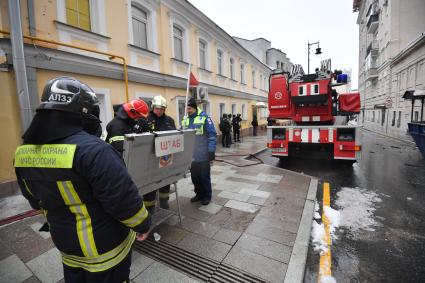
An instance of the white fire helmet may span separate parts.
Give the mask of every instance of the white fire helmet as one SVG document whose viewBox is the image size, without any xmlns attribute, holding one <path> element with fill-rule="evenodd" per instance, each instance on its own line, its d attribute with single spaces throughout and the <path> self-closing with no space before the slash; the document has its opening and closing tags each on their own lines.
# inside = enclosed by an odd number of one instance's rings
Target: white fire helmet
<svg viewBox="0 0 425 283">
<path fill-rule="evenodd" d="M 165 98 L 162 96 L 158 95 L 158 96 L 153 97 L 152 102 L 152 108 L 159 108 L 161 107 L 165 109 L 167 107 L 167 103 Z"/>
</svg>

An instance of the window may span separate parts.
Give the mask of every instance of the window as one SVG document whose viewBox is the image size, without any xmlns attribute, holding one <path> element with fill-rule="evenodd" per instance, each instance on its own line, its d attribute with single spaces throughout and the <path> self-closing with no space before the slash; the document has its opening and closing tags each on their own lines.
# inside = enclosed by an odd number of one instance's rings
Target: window
<svg viewBox="0 0 425 283">
<path fill-rule="evenodd" d="M 247 111 L 246 104 L 242 104 L 242 118 L 243 120 L 247 120 Z"/>
<path fill-rule="evenodd" d="M 396 111 L 393 111 L 393 114 L 391 126 L 394 127 L 395 125 L 396 115 Z"/>
<path fill-rule="evenodd" d="M 301 96 L 305 96 L 306 94 L 306 85 L 301 85 L 299 86 L 298 87 L 298 95 Z"/>
<path fill-rule="evenodd" d="M 134 45 L 146 49 L 148 49 L 147 28 L 147 13 L 140 9 L 134 6 L 132 6 L 132 17 L 133 37 Z"/>
<path fill-rule="evenodd" d="M 252 85 L 255 89 L 256 85 L 256 73 L 254 69 L 252 72 Z"/>
<path fill-rule="evenodd" d="M 221 75 L 223 74 L 222 70 L 223 64 L 222 65 L 223 56 L 223 52 L 221 50 L 217 50 L 217 72 L 220 76 Z"/>
<path fill-rule="evenodd" d="M 281 69 L 284 70 L 284 66 L 285 67 L 283 62 L 281 62 Z"/>
<path fill-rule="evenodd" d="M 260 74 L 260 89 L 263 89 L 263 76 L 264 75 Z"/>
<path fill-rule="evenodd" d="M 397 123 L 397 128 L 400 128 L 401 123 L 401 119 L 402 111 L 399 111 L 399 113 Z"/>
<path fill-rule="evenodd" d="M 205 41 L 201 40 L 199 40 L 199 67 L 203 69 L 206 69 L 206 51 L 207 45 Z"/>
<path fill-rule="evenodd" d="M 225 103 L 220 103 L 219 106 L 219 118 L 222 118 L 223 116 L 224 113 L 225 115 Z"/>
<path fill-rule="evenodd" d="M 177 111 L 178 109 L 178 123 L 176 123 L 180 126 L 179 127 L 181 126 L 181 122 L 185 114 L 184 111 L 185 113 L 185 108 L 186 102 L 185 104 L 185 99 L 179 99 L 178 102 L 177 107 L 178 107 Z"/>
<path fill-rule="evenodd" d="M 91 30 L 90 13 L 89 0 L 66 0 L 66 19 L 68 24 L 82 29 L 90 31 Z"/>
<path fill-rule="evenodd" d="M 229 61 L 230 65 L 230 78 L 233 80 L 235 80 L 235 74 L 234 59 L 232 58 L 231 57 Z"/>
<path fill-rule="evenodd" d="M 381 120 L 381 126 L 383 126 L 385 121 L 386 114 L 386 110 L 384 109 L 382 109 L 381 112 L 381 117 L 382 115 Z"/>
<path fill-rule="evenodd" d="M 419 111 L 415 111 L 414 114 L 414 121 L 419 121 Z"/>
<path fill-rule="evenodd" d="M 372 111 L 372 122 L 375 122 L 375 111 Z"/>
<path fill-rule="evenodd" d="M 174 58 L 181 60 L 183 60 L 183 33 L 182 29 L 174 25 L 173 27 L 173 31 L 174 49 Z"/>
<path fill-rule="evenodd" d="M 280 68 L 280 62 L 278 61 L 276 61 L 276 68 Z"/>
<path fill-rule="evenodd" d="M 235 112 L 237 112 L 236 108 L 236 104 L 232 104 L 232 113 L 230 114 L 234 115 L 238 114 Z"/>
<path fill-rule="evenodd" d="M 311 94 L 319 94 L 319 85 L 317 84 L 312 84 L 311 87 Z"/>
<path fill-rule="evenodd" d="M 245 78 L 245 66 L 246 65 L 242 64 L 240 66 L 241 83 L 245 84 L 246 83 Z"/>
</svg>

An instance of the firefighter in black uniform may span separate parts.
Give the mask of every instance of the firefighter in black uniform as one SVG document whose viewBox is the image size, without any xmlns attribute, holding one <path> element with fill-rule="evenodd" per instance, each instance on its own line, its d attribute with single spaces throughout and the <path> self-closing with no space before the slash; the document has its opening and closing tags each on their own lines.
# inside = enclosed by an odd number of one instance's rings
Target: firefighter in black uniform
<svg viewBox="0 0 425 283">
<path fill-rule="evenodd" d="M 149 132 L 149 127 L 147 122 L 147 118 L 149 113 L 149 108 L 147 104 L 143 100 L 135 99 L 123 104 L 119 106 L 116 112 L 116 116 L 108 124 L 106 128 L 107 132 L 107 136 L 105 141 L 110 144 L 118 151 L 122 154 L 123 152 L 124 136 L 125 134 Z"/>
<path fill-rule="evenodd" d="M 109 145 L 96 136 L 100 126 L 98 101 L 94 92 L 86 85 L 72 78 L 61 77 L 49 81 L 44 89 L 40 105 L 28 129 L 23 136 L 24 144 L 16 149 L 14 163 L 17 179 L 23 195 L 34 209 L 42 209 L 48 222 L 52 239 L 61 253 L 64 270 L 65 282 L 129 282 L 132 245 L 137 236 L 140 240 L 146 239 L 151 220 L 136 187 L 131 178 L 120 155 Z"/>
<path fill-rule="evenodd" d="M 151 131 L 163 131 L 174 130 L 176 129 L 174 119 L 169 116 L 165 114 L 167 103 L 165 98 L 161 96 L 155 96 L 152 100 L 152 110 L 149 114 L 148 118 L 148 122 Z M 165 209 L 169 209 L 168 199 L 169 201 L 170 188 L 170 184 L 164 187 L 159 189 L 159 195 L 160 207 Z M 155 206 L 156 190 L 143 196 L 144 203 L 149 212 L 152 213 L 155 211 Z"/>
</svg>

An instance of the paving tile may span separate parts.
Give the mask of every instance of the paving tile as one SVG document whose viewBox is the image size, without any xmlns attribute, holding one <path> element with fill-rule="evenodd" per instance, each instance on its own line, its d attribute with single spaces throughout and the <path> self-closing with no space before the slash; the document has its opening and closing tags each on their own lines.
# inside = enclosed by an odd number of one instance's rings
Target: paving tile
<svg viewBox="0 0 425 283">
<path fill-rule="evenodd" d="M 180 206 L 182 215 L 190 217 L 203 221 L 207 220 L 211 215 L 211 214 L 207 212 L 201 211 L 197 208 L 201 207 L 201 203 L 199 202 L 194 203 L 190 202 L 190 199 L 185 197 L 179 197 Z M 170 203 L 170 208 L 175 211 L 177 211 L 177 206 L 176 201 L 174 201 Z"/>
<path fill-rule="evenodd" d="M 30 225 L 30 226 L 33 230 L 35 232 L 41 237 L 44 239 L 48 239 L 51 238 L 50 232 L 40 232 L 39 229 L 45 224 L 40 222 L 36 222 Z"/>
<path fill-rule="evenodd" d="M 267 221 L 273 221 L 273 219 L 277 219 L 280 221 L 286 221 L 299 222 L 301 218 L 302 214 L 302 210 L 300 209 L 293 209 L 285 207 L 273 206 L 270 206 L 266 207 L 262 207 L 260 211 L 257 216 L 258 217 L 263 217 Z"/>
<path fill-rule="evenodd" d="M 250 184 L 262 185 L 264 182 L 264 180 L 260 180 L 255 177 L 255 174 L 254 176 L 250 175 L 249 176 L 247 175 L 235 174 L 234 176 L 230 176 L 226 179 L 230 181 L 242 182 Z"/>
<path fill-rule="evenodd" d="M 228 181 L 226 179 L 226 182 L 224 184 L 225 187 L 236 188 L 240 190 L 241 189 L 250 189 L 255 190 L 259 188 L 259 185 L 257 184 L 252 184 L 244 182 Z"/>
<path fill-rule="evenodd" d="M 183 249 L 194 253 L 198 255 L 202 256 L 218 261 L 222 261 L 228 252 L 233 246 L 196 234 L 190 233 L 179 243 L 178 242 L 177 246 Z"/>
<path fill-rule="evenodd" d="M 172 282 L 191 283 L 200 282 L 182 273 L 171 268 L 166 265 L 159 262 L 155 262 L 137 277 L 133 279 L 133 282 L 138 283 L 168 283 Z"/>
<path fill-rule="evenodd" d="M 0 282 L 22 282 L 27 279 L 31 277 L 33 274 L 17 256 L 14 254 L 0 261 Z"/>
<path fill-rule="evenodd" d="M 267 198 L 271 195 L 269 194 L 271 193 L 262 191 L 244 188 L 239 191 L 240 194 L 245 194 L 250 196 L 254 196 L 263 198 Z"/>
<path fill-rule="evenodd" d="M 132 253 L 132 261 L 130 269 L 130 279 L 134 279 L 136 277 L 150 266 L 155 262 L 154 260 L 141 254 L 141 253 L 134 251 Z"/>
<path fill-rule="evenodd" d="M 213 237 L 218 231 L 220 228 L 219 226 L 213 225 L 209 223 L 195 220 L 196 221 L 194 221 L 190 223 L 185 223 L 183 226 L 184 229 L 191 232 L 202 235 L 209 238 Z"/>
<path fill-rule="evenodd" d="M 199 210 L 201 210 L 207 212 L 211 214 L 215 214 L 219 212 L 222 208 L 223 207 L 222 205 L 218 205 L 212 202 L 211 201 L 208 205 L 204 205 L 200 207 L 199 206 Z"/>
<path fill-rule="evenodd" d="M 244 202 L 248 200 L 250 197 L 250 196 L 246 194 L 235 193 L 233 192 L 223 191 L 219 193 L 218 196 L 219 197 L 223 198 L 228 199 L 236 200 Z"/>
<path fill-rule="evenodd" d="M 293 246 L 296 238 L 296 233 L 285 231 L 280 227 L 277 227 L 269 223 L 259 222 L 252 222 L 246 230 L 247 233 L 258 237 L 277 242 L 289 246 Z"/>
<path fill-rule="evenodd" d="M 279 184 L 277 183 L 281 182 L 283 176 L 281 175 L 276 175 L 263 173 L 259 173 L 258 176 L 258 178 L 263 180 L 267 180 L 267 182 Z"/>
<path fill-rule="evenodd" d="M 258 214 L 255 218 L 252 223 L 259 223 L 257 222 L 263 223 L 267 223 L 278 228 L 288 232 L 297 233 L 300 223 L 299 219 L 293 219 L 285 216 L 275 217 L 277 216 L 269 217 L 265 217 L 262 215 Z"/>
<path fill-rule="evenodd" d="M 237 268 L 271 282 L 283 282 L 287 268 L 286 264 L 263 256 L 240 248 L 234 247 L 226 257 L 224 262 Z"/>
<path fill-rule="evenodd" d="M 249 203 L 257 205 L 264 205 L 267 199 L 265 198 L 255 196 L 251 196 L 247 201 Z"/>
<path fill-rule="evenodd" d="M 241 235 L 243 233 L 241 232 L 228 229 L 222 228 L 213 236 L 213 239 L 218 241 L 226 243 L 230 245 L 234 245 Z"/>
<path fill-rule="evenodd" d="M 171 226 L 164 223 L 162 223 L 162 224 L 154 228 L 153 233 L 158 233 L 161 237 L 161 241 L 164 241 L 169 243 L 176 244 L 182 240 L 189 232 L 185 230 L 178 227 Z"/>
<path fill-rule="evenodd" d="M 23 281 L 22 283 L 40 283 L 41 281 L 36 278 L 38 277 L 32 276 L 31 277 Z M 65 283 L 64 279 L 62 279 L 57 282 L 59 283 Z"/>
<path fill-rule="evenodd" d="M 42 238 L 30 227 L 33 223 L 40 222 L 44 222 L 46 217 L 39 215 L 33 217 L 27 218 L 21 221 L 16 222 L 6 226 L 0 229 L 0 238 L 5 245 L 25 263 L 30 260 L 44 253 L 55 246 L 50 238 L 46 240 Z M 36 245 L 33 243 L 37 243 Z"/>
<path fill-rule="evenodd" d="M 2 219 L 15 215 L 31 210 L 32 210 L 31 206 L 30 206 L 28 201 L 20 194 L 16 195 L 0 198 L 0 219 Z"/>
<path fill-rule="evenodd" d="M 2 240 L 1 242 L 0 240 L 0 260 L 2 260 L 14 254 L 12 250 L 8 244 L 4 242 L 3 243 L 3 238 L 1 238 Z M 0 235 L 1 236 L 1 232 Z"/>
<path fill-rule="evenodd" d="M 245 233 L 244 232 L 237 242 L 235 246 L 236 247 L 247 250 L 284 263 L 288 263 L 292 252 L 292 247 L 287 246 L 276 242 L 261 238 Z"/>
<path fill-rule="evenodd" d="M 257 214 L 253 213 L 249 213 L 238 210 L 228 208 L 230 212 L 229 218 L 227 219 L 225 224 L 221 226 L 224 228 L 242 232 L 245 231 Z"/>
<path fill-rule="evenodd" d="M 213 202 L 218 205 L 222 206 L 229 200 L 221 197 L 217 197 L 219 196 L 217 195 L 223 191 L 217 190 L 216 191 L 213 187 L 212 196 L 212 202 Z"/>
<path fill-rule="evenodd" d="M 39 280 L 46 283 L 51 282 L 56 282 L 63 278 L 63 267 L 60 252 L 55 248 L 54 248 L 26 263 L 27 265 Z"/>
<path fill-rule="evenodd" d="M 250 213 L 255 213 L 259 208 L 259 206 L 247 203 L 234 200 L 229 200 L 225 205 L 225 207 L 227 207 Z"/>
</svg>

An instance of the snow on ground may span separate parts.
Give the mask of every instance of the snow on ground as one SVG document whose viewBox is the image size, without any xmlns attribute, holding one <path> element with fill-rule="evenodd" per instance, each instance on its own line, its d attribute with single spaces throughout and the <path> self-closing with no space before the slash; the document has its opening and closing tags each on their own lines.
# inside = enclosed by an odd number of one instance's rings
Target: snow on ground
<svg viewBox="0 0 425 283">
<path fill-rule="evenodd" d="M 374 192 L 359 188 L 353 188 L 343 187 L 337 194 L 336 206 L 338 207 L 341 215 L 340 220 L 340 225 L 351 231 L 354 236 L 356 232 L 367 231 L 374 231 L 375 226 L 379 225 L 374 216 L 374 212 L 376 209 L 376 203 L 382 202 L 382 199 Z"/>
</svg>

